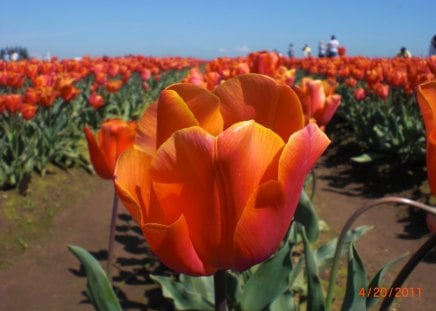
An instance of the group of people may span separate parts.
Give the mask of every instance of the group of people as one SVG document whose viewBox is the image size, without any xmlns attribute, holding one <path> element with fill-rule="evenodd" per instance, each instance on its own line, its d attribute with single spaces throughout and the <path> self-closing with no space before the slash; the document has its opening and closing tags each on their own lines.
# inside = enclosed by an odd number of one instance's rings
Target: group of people
<svg viewBox="0 0 436 311">
<path fill-rule="evenodd" d="M 326 45 L 323 41 L 319 41 L 318 50 L 318 57 L 322 58 L 325 57 L 335 57 L 344 53 L 345 48 L 340 46 L 339 42 L 333 34 L 330 40 Z M 395 55 L 398 57 L 408 58 L 412 57 L 411 52 L 405 47 L 401 47 L 400 51 Z M 436 35 L 434 35 L 431 41 L 429 51 L 429 56 L 436 55 Z M 302 49 L 304 57 L 312 57 L 312 52 L 310 46 L 306 43 Z M 291 43 L 288 50 L 288 57 L 295 57 L 295 50 L 293 44 Z"/>
<path fill-rule="evenodd" d="M 330 40 L 329 40 L 327 44 L 326 44 L 322 41 L 319 42 L 318 51 L 318 57 L 335 57 L 339 55 L 341 47 L 338 40 L 336 39 L 335 35 L 332 35 Z M 310 57 L 312 56 L 312 52 L 310 46 L 307 44 L 305 44 L 302 50 L 304 57 Z M 295 57 L 295 50 L 293 45 L 292 42 L 289 46 L 288 52 L 288 56 L 291 57 Z"/>
</svg>

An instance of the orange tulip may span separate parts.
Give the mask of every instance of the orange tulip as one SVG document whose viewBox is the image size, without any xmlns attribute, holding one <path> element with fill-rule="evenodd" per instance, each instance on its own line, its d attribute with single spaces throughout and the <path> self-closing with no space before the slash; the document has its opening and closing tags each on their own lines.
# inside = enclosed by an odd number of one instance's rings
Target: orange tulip
<svg viewBox="0 0 436 311">
<path fill-rule="evenodd" d="M 151 248 L 164 264 L 178 272 L 194 275 L 210 275 L 218 270 L 231 269 L 242 271 L 266 259 L 276 251 L 290 224 L 300 196 L 305 176 L 330 142 L 316 124 L 304 125 L 304 119 L 298 98 L 291 89 L 265 76 L 249 74 L 236 77 L 221 84 L 212 92 L 191 84 L 178 84 L 171 86 L 162 92 L 156 104 L 146 111 L 139 123 L 135 146 L 121 155 L 115 168 L 115 187 L 118 195 L 135 220 L 140 226 Z"/>
<path fill-rule="evenodd" d="M 304 113 L 308 121 L 312 119 L 316 120 L 317 124 L 324 130 L 326 125 L 328 124 L 339 106 L 341 102 L 341 96 L 337 94 L 333 94 L 337 83 L 327 80 L 323 81 L 319 80 L 314 80 L 310 78 L 303 78 L 300 87 L 296 86 L 294 88 L 300 98 L 303 108 Z"/>
<path fill-rule="evenodd" d="M 96 138 L 92 132 L 88 127 L 84 128 L 85 135 L 87 140 L 89 151 L 91 161 L 96 172 L 102 179 L 112 179 L 116 161 L 121 153 L 133 146 L 135 135 L 136 123 L 132 122 L 126 122 L 119 119 L 110 119 L 103 122 Z"/>
<path fill-rule="evenodd" d="M 417 97 L 421 112 L 423 116 L 424 123 L 426 131 L 426 139 L 427 151 L 426 155 L 427 161 L 427 171 L 431 190 L 434 195 L 436 195 L 436 81 L 432 81 L 419 85 L 417 91 Z"/>
<path fill-rule="evenodd" d="M 104 100 L 102 96 L 94 92 L 89 96 L 88 101 L 88 103 L 96 110 L 105 105 Z"/>
</svg>

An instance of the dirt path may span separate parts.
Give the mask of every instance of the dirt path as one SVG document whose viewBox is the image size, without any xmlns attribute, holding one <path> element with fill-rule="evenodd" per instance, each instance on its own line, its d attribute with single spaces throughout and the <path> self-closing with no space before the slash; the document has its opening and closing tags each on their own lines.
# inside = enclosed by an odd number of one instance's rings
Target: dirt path
<svg viewBox="0 0 436 311">
<path fill-rule="evenodd" d="M 0 272 L 0 310 L 40 311 L 55 310 L 93 310 L 83 294 L 86 284 L 83 271 L 79 271 L 78 261 L 68 252 L 66 246 L 72 244 L 81 246 L 92 252 L 105 266 L 109 222 L 113 191 L 112 183 L 100 181 L 90 196 L 84 199 L 73 207 L 61 211 L 56 217 L 49 237 L 31 245 L 24 255 L 18 257 L 12 267 Z M 141 234 L 121 206 L 117 228 L 117 241 L 115 251 L 117 262 L 113 270 L 115 283 L 125 310 L 170 310 L 169 304 L 157 298 L 158 290 L 146 275 L 145 270 L 162 272 L 161 267 L 155 264 L 145 245 Z M 405 208 L 396 209 L 391 207 L 383 206 L 366 213 L 356 224 L 372 224 L 376 227 L 359 241 L 357 246 L 366 267 L 371 277 L 381 264 L 408 251 L 412 253 L 422 244 L 428 235 L 421 214 L 413 214 L 413 222 L 410 221 L 409 209 Z M 322 218 L 330 225 L 333 232 L 338 232 L 348 216 L 355 209 L 371 198 L 370 193 L 374 193 L 374 189 L 368 189 L 365 185 L 365 180 L 355 180 L 349 166 L 332 161 L 329 154 L 322 159 L 316 170 L 318 177 L 316 203 Z M 432 277 L 436 268 L 435 262 L 436 255 L 420 265 L 408 280 L 405 286 L 422 289 L 422 297 L 403 298 L 396 310 L 432 310 L 433 300 L 432 293 L 436 287 L 436 278 Z M 389 273 L 387 286 L 393 279 L 393 275 Z M 407 193 L 412 196 L 413 191 Z"/>
</svg>

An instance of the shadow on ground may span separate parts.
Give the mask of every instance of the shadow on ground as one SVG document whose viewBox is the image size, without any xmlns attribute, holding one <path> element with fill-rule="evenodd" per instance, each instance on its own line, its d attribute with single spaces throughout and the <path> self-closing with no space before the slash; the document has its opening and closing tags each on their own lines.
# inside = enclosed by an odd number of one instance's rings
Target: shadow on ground
<svg viewBox="0 0 436 311">
<path fill-rule="evenodd" d="M 149 276 L 150 274 L 171 276 L 173 273 L 160 264 L 148 248 L 140 228 L 139 228 L 128 214 L 119 214 L 117 222 L 115 240 L 115 246 L 116 252 L 112 269 L 114 289 L 124 311 L 125 310 L 174 310 L 172 303 L 164 298 L 159 287 Z M 100 263 L 105 268 L 108 254 L 106 249 L 102 250 L 88 250 Z M 75 277 L 86 278 L 84 267 L 81 264 L 78 269 L 69 268 L 69 270 Z M 85 291 L 82 291 L 83 299 L 80 303 L 87 304 L 92 304 L 87 296 Z"/>
</svg>

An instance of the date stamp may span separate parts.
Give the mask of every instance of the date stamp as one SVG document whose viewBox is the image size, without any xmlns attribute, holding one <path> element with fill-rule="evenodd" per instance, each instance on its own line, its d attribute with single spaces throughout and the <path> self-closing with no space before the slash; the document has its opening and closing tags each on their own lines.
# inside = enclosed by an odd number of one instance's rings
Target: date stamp
<svg viewBox="0 0 436 311">
<path fill-rule="evenodd" d="M 421 297 L 422 293 L 422 289 L 419 287 L 397 287 L 393 288 L 381 287 L 371 287 L 367 288 L 360 288 L 359 295 L 363 297 L 385 298 L 387 297 L 402 298 L 406 298 Z"/>
</svg>

